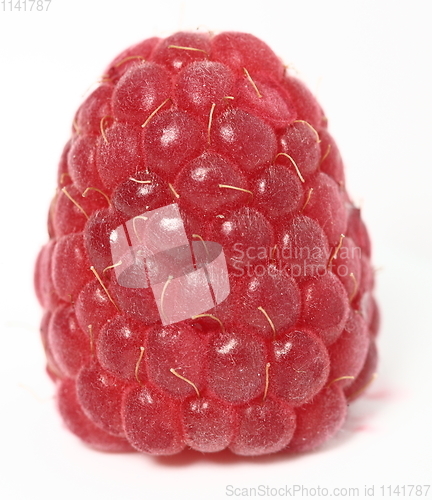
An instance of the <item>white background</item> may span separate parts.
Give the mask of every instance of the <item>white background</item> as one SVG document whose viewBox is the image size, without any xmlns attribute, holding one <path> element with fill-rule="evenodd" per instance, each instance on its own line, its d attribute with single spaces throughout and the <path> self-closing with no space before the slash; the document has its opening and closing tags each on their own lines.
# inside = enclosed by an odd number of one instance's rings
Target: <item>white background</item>
<svg viewBox="0 0 432 500">
<path fill-rule="evenodd" d="M 375 486 L 375 497 L 381 497 L 380 485 L 432 484 L 431 340 L 432 278 L 431 225 L 432 172 L 431 34 L 428 1 L 350 1 L 234 0 L 198 1 L 52 0 L 48 12 L 3 12 L 0 2 L 0 142 L 1 259 L 0 428 L 1 436 L 0 497 L 6 499 L 118 500 L 226 498 L 226 486 L 241 487 L 300 485 L 311 488 L 358 487 L 362 497 L 365 485 Z M 266 41 L 285 62 L 292 65 L 320 100 L 346 164 L 348 189 L 355 201 L 360 203 L 374 243 L 374 265 L 379 269 L 377 294 L 383 317 L 379 346 L 381 355 L 378 379 L 363 398 L 350 407 L 350 418 L 336 440 L 318 452 L 293 459 L 281 457 L 238 459 L 225 452 L 215 457 L 186 453 L 180 457 L 157 459 L 137 454 L 113 455 L 91 451 L 64 429 L 55 409 L 53 385 L 44 373 L 44 359 L 38 332 L 41 311 L 34 296 L 32 280 L 35 256 L 47 237 L 45 222 L 49 203 L 54 191 L 58 158 L 68 137 L 73 114 L 87 90 L 97 80 L 109 60 L 126 47 L 150 36 L 166 36 L 181 29 L 235 30 L 251 32 Z"/>
</svg>

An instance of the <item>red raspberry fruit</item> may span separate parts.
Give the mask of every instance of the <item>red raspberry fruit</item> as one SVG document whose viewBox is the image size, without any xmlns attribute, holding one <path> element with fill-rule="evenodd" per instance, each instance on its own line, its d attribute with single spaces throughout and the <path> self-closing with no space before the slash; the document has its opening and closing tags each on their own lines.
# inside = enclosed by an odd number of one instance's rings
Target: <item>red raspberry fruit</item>
<svg viewBox="0 0 432 500">
<path fill-rule="evenodd" d="M 258 455 L 286 450 L 293 452 L 312 450 L 333 436 L 343 424 L 348 401 L 360 394 L 373 377 L 377 359 L 375 341 L 380 316 L 372 294 L 374 284 L 369 237 L 360 215 L 345 190 L 343 164 L 319 104 L 299 80 L 292 76 L 266 44 L 249 34 L 229 32 L 213 35 L 179 32 L 165 39 L 151 38 L 122 52 L 108 67 L 97 89 L 83 102 L 74 119 L 72 133 L 59 164 L 58 191 L 49 211 L 49 241 L 42 249 L 36 262 L 35 291 L 45 311 L 41 328 L 49 374 L 58 386 L 58 406 L 68 428 L 90 446 L 107 451 L 136 450 L 150 454 L 173 455 L 188 447 L 203 452 L 216 452 L 227 448 L 239 455 Z M 128 250 L 120 255 L 119 244 Z"/>
</svg>

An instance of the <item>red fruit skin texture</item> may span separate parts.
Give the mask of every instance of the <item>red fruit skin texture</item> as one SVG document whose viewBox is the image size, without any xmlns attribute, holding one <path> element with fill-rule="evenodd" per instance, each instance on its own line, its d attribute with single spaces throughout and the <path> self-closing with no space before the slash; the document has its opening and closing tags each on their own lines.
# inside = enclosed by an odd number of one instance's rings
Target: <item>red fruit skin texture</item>
<svg viewBox="0 0 432 500">
<path fill-rule="evenodd" d="M 114 436 L 105 432 L 94 424 L 91 420 L 86 417 L 77 399 L 75 385 L 72 379 L 63 380 L 58 386 L 57 401 L 60 413 L 66 426 L 84 442 L 91 447 L 101 451 L 110 452 L 130 452 L 134 450 L 127 440 Z"/>
<path fill-rule="evenodd" d="M 90 355 L 88 352 L 89 332 L 85 332 L 80 326 L 75 315 L 73 306 L 69 305 L 61 305 L 53 311 L 48 328 L 48 335 L 47 342 L 57 365 L 64 374 L 71 378 L 75 378 L 81 368 L 89 359 Z"/>
<path fill-rule="evenodd" d="M 47 372 L 57 386 L 58 408 L 67 428 L 90 447 L 107 452 L 136 451 L 153 455 L 172 455 L 188 448 L 207 454 L 228 449 L 236 455 L 253 456 L 282 452 L 293 454 L 313 450 L 330 440 L 345 423 L 347 403 L 359 397 L 375 378 L 380 311 L 373 294 L 374 284 L 370 239 L 360 212 L 346 191 L 343 161 L 319 103 L 264 42 L 250 34 L 234 32 L 216 34 L 180 32 L 163 39 L 151 37 L 123 51 L 107 67 L 97 88 L 88 95 L 77 111 L 58 166 L 57 190 L 48 214 L 48 241 L 37 256 L 34 277 L 36 295 L 44 311 L 40 332 L 45 351 Z M 138 228 L 147 213 L 174 204 L 178 207 L 188 241 L 220 243 L 227 267 L 230 294 L 214 307 L 176 323 L 164 324 L 151 288 L 126 287 L 119 282 L 111 245 L 117 241 L 119 227 L 134 227 L 128 241 L 139 240 Z M 149 248 L 158 248 L 158 231 L 173 231 L 173 219 L 161 218 L 142 235 Z M 144 269 L 136 259 L 135 271 Z"/>
<path fill-rule="evenodd" d="M 313 400 L 299 408 L 296 412 L 296 428 L 294 435 L 287 448 L 288 451 L 296 452 L 313 450 L 322 444 L 338 431 L 342 425 L 346 416 L 347 408 L 346 399 L 342 390 L 333 384 L 324 388 Z"/>
<path fill-rule="evenodd" d="M 293 409 L 274 399 L 268 398 L 264 402 L 260 400 L 249 404 L 245 407 L 238 408 L 239 428 L 234 439 L 229 448 L 235 453 L 248 456 L 259 455 L 278 452 L 287 446 L 293 435 L 295 428 L 296 416 Z"/>
<path fill-rule="evenodd" d="M 235 427 L 235 411 L 234 406 L 222 403 L 219 399 L 207 397 L 199 397 L 196 395 L 184 400 L 182 406 L 182 412 L 183 426 L 185 434 L 185 441 L 187 445 L 196 450 L 204 453 L 220 451 L 224 449 L 231 443 Z"/>
</svg>

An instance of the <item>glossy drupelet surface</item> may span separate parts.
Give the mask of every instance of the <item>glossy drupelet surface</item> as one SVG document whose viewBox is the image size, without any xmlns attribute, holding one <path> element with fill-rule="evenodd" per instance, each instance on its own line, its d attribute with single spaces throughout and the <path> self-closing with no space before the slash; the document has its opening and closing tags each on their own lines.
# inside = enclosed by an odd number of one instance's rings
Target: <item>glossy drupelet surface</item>
<svg viewBox="0 0 432 500">
<path fill-rule="evenodd" d="M 344 423 L 348 398 L 354 399 L 372 379 L 377 359 L 375 341 L 380 316 L 374 299 L 369 237 L 360 215 L 345 190 L 343 164 L 320 107 L 300 81 L 290 75 L 281 62 L 263 42 L 248 34 L 224 33 L 214 36 L 192 33 L 178 33 L 166 39 L 150 39 L 126 50 L 109 65 L 98 88 L 83 102 L 74 119 L 71 139 L 66 145 L 59 166 L 58 191 L 50 209 L 48 225 L 50 239 L 38 256 L 35 278 L 36 293 L 45 311 L 41 328 L 49 373 L 57 384 L 59 409 L 68 428 L 88 444 L 103 451 L 137 450 L 154 454 L 175 454 L 188 446 L 203 452 L 216 452 L 228 447 L 236 454 L 255 455 L 283 451 L 310 451 L 332 437 Z M 198 237 L 222 244 L 228 265 L 231 292 L 226 300 L 208 312 L 209 316 L 162 326 L 151 289 L 127 289 L 117 284 L 110 248 L 110 235 L 117 226 L 138 215 L 173 203 L 179 205 L 189 241 Z"/>
</svg>

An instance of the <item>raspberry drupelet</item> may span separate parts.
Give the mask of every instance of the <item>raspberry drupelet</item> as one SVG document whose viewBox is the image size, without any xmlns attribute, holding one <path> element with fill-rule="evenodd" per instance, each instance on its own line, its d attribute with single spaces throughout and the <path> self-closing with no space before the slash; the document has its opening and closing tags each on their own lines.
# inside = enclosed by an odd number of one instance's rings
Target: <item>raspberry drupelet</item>
<svg viewBox="0 0 432 500">
<path fill-rule="evenodd" d="M 44 310 L 41 331 L 49 375 L 56 384 L 58 407 L 66 426 L 87 444 L 104 452 L 136 451 L 157 455 L 177 454 L 187 447 L 203 452 L 217 452 L 226 448 L 239 455 L 259 455 L 278 452 L 303 452 L 317 448 L 337 433 L 346 418 L 347 403 L 360 395 L 373 378 L 377 363 L 376 340 L 379 324 L 379 311 L 373 295 L 374 275 L 371 265 L 371 244 L 359 210 L 346 192 L 342 160 L 321 108 L 309 90 L 293 76 L 266 44 L 248 33 L 224 32 L 217 35 L 181 32 L 164 39 L 150 38 L 124 51 L 108 66 L 99 84 L 78 109 L 59 166 L 56 195 L 50 207 L 48 223 L 49 240 L 38 256 L 35 273 L 35 291 Z M 177 206 L 188 242 L 215 242 L 222 247 L 230 293 L 199 314 L 166 324 L 159 309 L 172 277 L 166 276 L 159 305 L 150 287 L 127 287 L 119 281 L 112 246 L 119 229 L 133 220 L 134 232 L 152 214 L 169 206 Z M 153 223 L 159 232 L 170 224 L 166 216 Z M 129 273 L 150 272 L 137 264 Z"/>
</svg>

